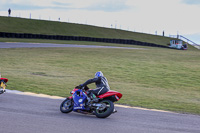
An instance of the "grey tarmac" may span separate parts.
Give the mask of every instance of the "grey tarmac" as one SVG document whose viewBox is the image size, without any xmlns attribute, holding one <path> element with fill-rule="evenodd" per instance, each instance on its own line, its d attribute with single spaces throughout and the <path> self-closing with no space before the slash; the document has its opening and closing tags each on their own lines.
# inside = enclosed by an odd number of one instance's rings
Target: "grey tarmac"
<svg viewBox="0 0 200 133">
<path fill-rule="evenodd" d="M 130 108 L 116 107 L 118 112 L 105 119 L 100 119 L 93 115 L 89 115 L 81 114 L 73 112 L 66 114 L 60 112 L 59 107 L 63 99 L 55 99 L 26 95 L 16 94 L 11 92 L 7 92 L 7 93 L 0 95 L 0 132 L 3 133 L 59 133 L 63 132 L 70 133 L 79 133 L 83 132 L 88 133 L 145 133 L 200 133 L 200 116 L 196 115 L 186 114 L 181 114 L 169 112 L 163 112 L 147 110 L 136 109 Z"/>
<path fill-rule="evenodd" d="M 0 42 L 0 48 L 37 48 L 44 47 L 42 48 L 49 47 L 67 47 L 82 48 L 108 48 L 123 49 L 134 49 L 147 50 L 144 48 L 139 48 L 127 47 L 123 47 L 107 46 L 103 46 L 89 45 L 85 45 L 69 44 L 59 44 L 43 43 L 29 43 L 13 42 Z"/>
</svg>

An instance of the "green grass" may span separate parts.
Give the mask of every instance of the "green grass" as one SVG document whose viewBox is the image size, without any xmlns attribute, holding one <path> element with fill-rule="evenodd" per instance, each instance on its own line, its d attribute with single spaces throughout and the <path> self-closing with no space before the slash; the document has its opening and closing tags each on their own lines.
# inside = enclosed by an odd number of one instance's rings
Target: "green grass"
<svg viewBox="0 0 200 133">
<path fill-rule="evenodd" d="M 180 112 L 187 113 L 200 114 L 200 86 L 199 77 L 200 73 L 199 69 L 200 64 L 199 60 L 200 54 L 198 50 L 189 50 L 185 51 L 156 48 L 152 48 L 147 50 L 108 49 L 82 48 L 15 48 L 11 49 L 0 49 L 1 60 L 0 63 L 0 69 L 3 77 L 9 78 L 8 89 L 33 92 L 66 97 L 70 95 L 69 93 L 75 86 L 85 82 L 88 78 L 93 78 L 95 72 L 101 70 L 107 78 L 112 89 L 120 92 L 124 95 L 118 103 L 128 105 L 148 108 L 152 108 Z M 95 87 L 94 85 L 90 85 L 91 89 Z"/>
<path fill-rule="evenodd" d="M 126 39 L 132 39 L 138 41 L 153 43 L 167 46 L 167 45 L 171 39 L 172 38 L 159 36 L 154 35 L 141 33 L 133 32 L 122 30 L 117 29 L 105 28 L 87 25 L 78 24 L 49 21 L 39 20 L 34 20 L 21 18 L 7 17 L 1 17 L 0 15 L 0 32 L 4 32 L 23 33 L 46 34 L 49 35 L 57 35 L 78 36 L 92 37 L 101 38 L 105 38 Z"/>
</svg>

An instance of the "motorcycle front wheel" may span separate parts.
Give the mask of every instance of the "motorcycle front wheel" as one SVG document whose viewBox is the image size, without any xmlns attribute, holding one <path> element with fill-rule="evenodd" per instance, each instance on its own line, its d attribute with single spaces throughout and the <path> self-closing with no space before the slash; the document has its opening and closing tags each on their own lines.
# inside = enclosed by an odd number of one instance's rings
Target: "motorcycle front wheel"
<svg viewBox="0 0 200 133">
<path fill-rule="evenodd" d="M 60 111 L 63 113 L 70 113 L 73 109 L 73 104 L 72 99 L 67 99 L 69 98 L 65 99 L 61 104 L 60 107 Z"/>
<path fill-rule="evenodd" d="M 0 94 L 2 94 L 6 92 L 5 90 L 0 90 Z"/>
<path fill-rule="evenodd" d="M 94 114 L 95 112 L 96 117 L 101 118 L 105 118 L 111 115 L 114 109 L 114 105 L 112 101 L 108 100 L 104 100 L 100 102 L 98 102 L 104 106 L 96 109 L 95 108 Z"/>
</svg>

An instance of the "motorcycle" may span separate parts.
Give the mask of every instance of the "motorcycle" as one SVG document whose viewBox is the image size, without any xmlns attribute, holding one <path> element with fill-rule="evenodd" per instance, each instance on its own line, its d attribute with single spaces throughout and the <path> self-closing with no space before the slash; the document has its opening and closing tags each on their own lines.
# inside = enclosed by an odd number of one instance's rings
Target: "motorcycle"
<svg viewBox="0 0 200 133">
<path fill-rule="evenodd" d="M 98 101 L 94 101 L 88 96 L 88 92 L 89 88 L 86 86 L 82 88 L 78 88 L 76 87 L 69 93 L 73 95 L 72 96 L 68 97 L 61 103 L 60 107 L 60 111 L 63 113 L 69 113 L 72 111 L 85 114 L 89 114 L 96 115 L 96 117 L 101 118 L 105 118 L 109 116 L 117 110 L 114 109 L 114 105 L 113 103 L 119 100 L 122 96 L 122 94 L 116 91 L 111 90 L 101 95 L 95 97 L 99 100 Z"/>
<path fill-rule="evenodd" d="M 7 84 L 5 84 L 9 81 L 8 80 L 7 78 L 1 78 L 0 76 L 0 94 L 2 94 L 6 92 L 5 87 L 6 89 Z"/>
</svg>

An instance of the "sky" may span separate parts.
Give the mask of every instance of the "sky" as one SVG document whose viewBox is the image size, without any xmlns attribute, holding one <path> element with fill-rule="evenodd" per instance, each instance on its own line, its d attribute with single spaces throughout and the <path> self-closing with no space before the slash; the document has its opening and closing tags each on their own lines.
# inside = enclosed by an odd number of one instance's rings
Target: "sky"
<svg viewBox="0 0 200 133">
<path fill-rule="evenodd" d="M 67 22 L 99 26 L 102 27 L 113 28 L 132 31 L 145 33 L 149 34 L 153 34 L 162 35 L 164 30 L 165 36 L 181 35 L 189 39 L 198 44 L 200 44 L 200 19 L 199 15 L 200 11 L 200 0 L 0 0 L 0 16 L 8 16 L 8 9 L 11 8 L 11 16 L 16 17 L 36 19 Z"/>
</svg>

